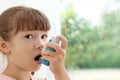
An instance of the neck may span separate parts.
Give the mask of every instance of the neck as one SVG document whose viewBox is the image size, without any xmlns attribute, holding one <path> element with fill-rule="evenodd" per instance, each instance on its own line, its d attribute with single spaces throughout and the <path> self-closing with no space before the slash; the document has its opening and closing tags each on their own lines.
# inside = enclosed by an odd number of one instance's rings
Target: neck
<svg viewBox="0 0 120 80">
<path fill-rule="evenodd" d="M 12 66 L 10 66 L 9 63 L 6 69 L 3 73 L 4 74 L 8 76 L 16 79 L 17 80 L 30 80 L 31 74 L 31 72 L 29 71 L 22 70 Z"/>
</svg>

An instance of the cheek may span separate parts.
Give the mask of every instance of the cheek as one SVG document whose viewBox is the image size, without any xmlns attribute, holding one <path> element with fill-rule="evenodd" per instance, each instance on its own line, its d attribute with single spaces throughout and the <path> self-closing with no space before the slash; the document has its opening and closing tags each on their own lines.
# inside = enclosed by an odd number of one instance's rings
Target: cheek
<svg viewBox="0 0 120 80">
<path fill-rule="evenodd" d="M 44 48 L 46 48 L 46 43 L 47 45 L 48 41 L 45 41 L 44 44 Z"/>
<path fill-rule="evenodd" d="M 13 49 L 12 50 L 10 55 L 10 59 L 15 63 L 17 64 L 17 63 L 21 64 L 21 65 L 25 63 L 25 64 L 29 63 L 30 60 L 31 62 L 33 54 L 32 53 L 31 51 L 33 50 L 27 48 L 30 48 L 25 46 L 19 45 L 21 46 L 18 46 Z"/>
<path fill-rule="evenodd" d="M 22 58 L 26 57 L 29 53 L 28 51 L 30 50 L 30 46 L 26 44 L 19 43 L 14 45 L 13 45 L 11 49 L 11 53 L 13 57 L 14 56 L 17 58 Z"/>
</svg>

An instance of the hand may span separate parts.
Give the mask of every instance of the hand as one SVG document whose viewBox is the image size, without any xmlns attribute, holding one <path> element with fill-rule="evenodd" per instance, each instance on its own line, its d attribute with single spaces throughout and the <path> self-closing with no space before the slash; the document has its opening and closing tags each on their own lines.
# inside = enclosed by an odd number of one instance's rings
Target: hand
<svg viewBox="0 0 120 80">
<path fill-rule="evenodd" d="M 57 38 L 61 41 L 61 45 L 59 45 L 53 42 L 48 42 L 46 46 L 46 47 L 50 47 L 55 49 L 55 51 L 48 50 L 43 52 L 42 55 L 42 59 L 48 60 L 50 63 L 49 68 L 50 66 L 50 70 L 54 73 L 61 71 L 63 68 L 64 70 L 64 60 L 66 52 L 67 44 L 68 42 L 66 38 L 62 36 L 58 36 L 55 38 Z"/>
</svg>

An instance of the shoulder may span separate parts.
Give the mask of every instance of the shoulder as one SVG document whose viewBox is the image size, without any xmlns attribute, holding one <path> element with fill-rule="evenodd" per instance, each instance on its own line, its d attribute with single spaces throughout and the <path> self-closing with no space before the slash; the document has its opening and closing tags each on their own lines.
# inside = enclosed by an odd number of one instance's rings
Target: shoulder
<svg viewBox="0 0 120 80">
<path fill-rule="evenodd" d="M 13 78 L 3 74 L 0 74 L 0 80 L 17 80 Z"/>
<path fill-rule="evenodd" d="M 34 80 L 48 80 L 45 78 L 39 78 L 32 76 L 31 75 L 31 79 Z"/>
</svg>

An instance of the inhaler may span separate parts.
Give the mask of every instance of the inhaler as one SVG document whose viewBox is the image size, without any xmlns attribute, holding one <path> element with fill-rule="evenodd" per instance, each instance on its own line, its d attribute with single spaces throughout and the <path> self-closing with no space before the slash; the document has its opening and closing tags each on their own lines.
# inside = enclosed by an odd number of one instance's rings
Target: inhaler
<svg viewBox="0 0 120 80">
<path fill-rule="evenodd" d="M 41 56 L 39 59 L 40 62 L 47 66 L 49 66 L 50 62 L 47 60 L 43 60 Z M 54 42 L 58 44 L 60 43 L 60 40 L 56 38 L 53 37 L 53 38 L 48 41 L 50 42 Z M 55 49 L 50 47 L 47 47 L 46 50 L 50 50 L 55 51 Z"/>
</svg>

